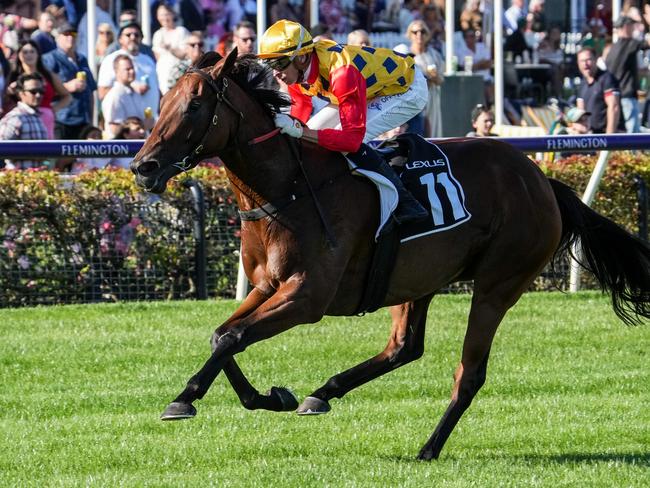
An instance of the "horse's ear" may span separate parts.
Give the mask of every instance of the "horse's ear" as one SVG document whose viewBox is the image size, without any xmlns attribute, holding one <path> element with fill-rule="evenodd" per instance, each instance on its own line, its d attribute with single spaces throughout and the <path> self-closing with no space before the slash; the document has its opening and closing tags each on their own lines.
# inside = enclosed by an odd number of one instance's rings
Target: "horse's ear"
<svg viewBox="0 0 650 488">
<path fill-rule="evenodd" d="M 226 74 L 230 72 L 234 66 L 236 61 L 238 57 L 238 51 L 235 46 L 232 51 L 228 55 L 225 60 L 224 60 L 220 70 L 220 74 Z"/>
<path fill-rule="evenodd" d="M 202 54 L 202 57 L 196 62 L 195 67 L 199 69 L 204 69 L 202 68 L 213 66 L 219 62 L 223 58 L 219 53 L 212 51 Z"/>
</svg>

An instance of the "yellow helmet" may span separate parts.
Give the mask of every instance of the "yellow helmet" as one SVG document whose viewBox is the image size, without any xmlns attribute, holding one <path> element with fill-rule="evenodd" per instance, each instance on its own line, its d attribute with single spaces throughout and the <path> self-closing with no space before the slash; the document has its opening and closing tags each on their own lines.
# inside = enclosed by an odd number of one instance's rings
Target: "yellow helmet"
<svg viewBox="0 0 650 488">
<path fill-rule="evenodd" d="M 287 20 L 280 20 L 268 28 L 263 35 L 260 41 L 260 50 L 258 57 L 264 59 L 284 57 L 288 57 L 291 59 L 311 51 L 314 45 L 310 33 L 299 23 Z"/>
</svg>

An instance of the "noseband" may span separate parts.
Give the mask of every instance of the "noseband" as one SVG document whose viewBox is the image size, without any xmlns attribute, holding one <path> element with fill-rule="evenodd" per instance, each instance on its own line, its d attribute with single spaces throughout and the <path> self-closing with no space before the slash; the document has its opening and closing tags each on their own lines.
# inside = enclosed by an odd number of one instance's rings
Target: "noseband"
<svg viewBox="0 0 650 488">
<path fill-rule="evenodd" d="M 239 116 L 239 120 L 243 120 L 244 116 L 242 112 L 236 109 L 226 96 L 226 90 L 228 86 L 228 78 L 222 78 L 222 85 L 220 88 L 213 78 L 203 71 L 196 68 L 190 68 L 185 74 L 197 74 L 203 79 L 216 95 L 217 100 L 212 118 L 211 127 L 216 127 L 218 123 L 218 117 L 217 113 L 220 103 L 223 102 Z M 179 169 L 183 172 L 187 171 L 195 166 L 199 160 L 199 156 L 210 133 L 209 127 L 199 144 L 192 152 L 181 161 L 173 164 L 173 166 Z"/>
</svg>

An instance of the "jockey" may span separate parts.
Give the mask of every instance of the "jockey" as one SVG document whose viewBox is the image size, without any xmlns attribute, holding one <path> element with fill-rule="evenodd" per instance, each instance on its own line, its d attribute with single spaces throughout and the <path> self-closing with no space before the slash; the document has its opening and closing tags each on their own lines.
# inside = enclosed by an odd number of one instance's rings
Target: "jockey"
<svg viewBox="0 0 650 488">
<path fill-rule="evenodd" d="M 330 150 L 342 152 L 358 167 L 378 173 L 389 180 L 398 191 L 399 203 L 393 215 L 398 224 L 427 218 L 428 213 L 404 187 L 394 171 L 378 153 L 364 143 L 374 139 L 380 134 L 403 124 L 422 111 L 427 101 L 428 89 L 424 76 L 415 65 L 413 58 L 388 49 L 342 45 L 330 40 L 313 41 L 309 32 L 299 23 L 281 19 L 267 29 L 260 41 L 260 52 L 258 56 L 272 68 L 277 79 L 287 84 L 292 101 L 291 115 L 300 121 L 279 113 L 275 120 L 276 126 L 289 136 L 306 139 Z M 325 100 L 328 104 L 311 118 L 313 95 Z"/>
</svg>

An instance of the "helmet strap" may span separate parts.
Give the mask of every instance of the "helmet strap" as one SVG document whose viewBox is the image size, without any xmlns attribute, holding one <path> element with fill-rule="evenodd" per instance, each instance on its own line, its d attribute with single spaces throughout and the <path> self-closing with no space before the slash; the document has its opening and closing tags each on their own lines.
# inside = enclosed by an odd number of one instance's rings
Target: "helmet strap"
<svg viewBox="0 0 650 488">
<path fill-rule="evenodd" d="M 305 30 L 303 26 L 301 24 L 300 26 L 300 30 L 299 41 L 297 46 L 292 56 L 290 56 L 290 60 L 293 61 L 302 47 L 302 46 L 304 39 Z"/>
</svg>

